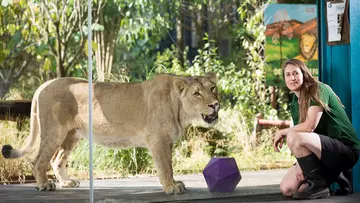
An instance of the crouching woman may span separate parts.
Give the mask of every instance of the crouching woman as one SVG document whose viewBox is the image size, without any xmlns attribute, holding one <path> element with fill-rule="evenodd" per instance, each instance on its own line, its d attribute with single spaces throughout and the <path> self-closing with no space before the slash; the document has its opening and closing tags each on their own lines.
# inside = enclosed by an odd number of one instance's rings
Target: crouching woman
<svg viewBox="0 0 360 203">
<path fill-rule="evenodd" d="M 329 185 L 341 178 L 345 185 L 350 183 L 347 179 L 341 176 L 342 172 L 347 171 L 353 167 L 358 160 L 360 151 L 360 142 L 339 98 L 329 86 L 316 80 L 311 74 L 306 66 L 302 61 L 295 59 L 290 59 L 283 65 L 283 77 L 287 87 L 293 94 L 290 109 L 294 124 L 293 127 L 282 129 L 276 132 L 273 145 L 276 152 L 282 147 L 284 142 L 286 142 L 292 153 L 296 157 L 297 161 L 288 171 L 284 177 L 280 185 L 281 192 L 286 196 L 290 196 L 296 199 L 310 199 L 323 198 L 329 196 Z"/>
</svg>

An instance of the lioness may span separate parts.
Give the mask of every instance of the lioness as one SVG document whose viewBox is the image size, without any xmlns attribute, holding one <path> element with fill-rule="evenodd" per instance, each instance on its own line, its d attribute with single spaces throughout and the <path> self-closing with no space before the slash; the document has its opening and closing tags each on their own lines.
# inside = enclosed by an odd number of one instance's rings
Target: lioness
<svg viewBox="0 0 360 203">
<path fill-rule="evenodd" d="M 149 149 L 152 155 L 164 192 L 168 194 L 173 193 L 177 194 L 184 193 L 186 189 L 182 182 L 174 180 L 172 165 L 172 146 L 184 132 L 185 127 L 195 120 L 201 120 L 212 125 L 218 118 L 219 105 L 215 74 L 210 73 L 203 76 L 195 76 L 191 77 L 168 75 L 160 75 L 150 80 L 139 83 L 103 83 L 99 82 L 93 84 L 93 132 L 94 142 L 105 146 L 122 148 L 137 147 L 145 147 Z M 47 179 L 46 172 L 49 161 L 54 172 L 62 187 L 79 187 L 79 181 L 71 179 L 67 174 L 66 167 L 69 155 L 80 139 L 88 136 L 88 84 L 86 80 L 74 78 L 61 78 L 46 82 L 36 91 L 32 101 L 30 125 L 30 134 L 26 145 L 20 150 L 15 150 L 9 145 L 3 146 L 2 153 L 5 158 L 18 158 L 29 152 L 35 141 L 37 136 L 40 136 L 40 146 L 36 157 L 33 161 L 33 173 L 36 179 L 38 190 L 43 191 L 55 190 L 55 184 Z"/>
</svg>

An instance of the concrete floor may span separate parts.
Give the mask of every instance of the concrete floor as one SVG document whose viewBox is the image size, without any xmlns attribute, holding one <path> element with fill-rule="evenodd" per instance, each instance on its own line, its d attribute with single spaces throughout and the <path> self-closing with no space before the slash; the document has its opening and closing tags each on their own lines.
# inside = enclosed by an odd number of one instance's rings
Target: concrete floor
<svg viewBox="0 0 360 203">
<path fill-rule="evenodd" d="M 242 179 L 232 193 L 215 193 L 209 192 L 204 178 L 202 174 L 176 176 L 175 179 L 183 181 L 187 188 L 187 193 L 180 195 L 167 195 L 163 193 L 157 177 L 145 177 L 103 180 L 94 180 L 94 202 L 99 203 L 133 203 L 156 202 L 182 202 L 211 203 L 250 202 L 292 202 L 296 200 L 284 198 L 280 193 L 279 188 L 279 184 L 282 178 L 285 174 L 287 170 L 268 170 L 270 171 L 241 172 Z M 62 202 L 71 202 L 82 203 L 89 202 L 90 193 L 89 192 L 89 181 L 81 181 L 80 187 L 69 189 L 61 188 L 57 182 L 57 190 L 50 192 L 40 192 L 35 189 L 35 184 L 7 185 L 0 185 L 0 203 L 7 203 L 12 202 L 16 203 L 23 202 L 36 203 L 49 202 L 53 203 Z M 321 200 L 314 200 L 311 202 L 355 202 L 360 200 L 360 193 L 343 197 L 332 197 Z"/>
</svg>

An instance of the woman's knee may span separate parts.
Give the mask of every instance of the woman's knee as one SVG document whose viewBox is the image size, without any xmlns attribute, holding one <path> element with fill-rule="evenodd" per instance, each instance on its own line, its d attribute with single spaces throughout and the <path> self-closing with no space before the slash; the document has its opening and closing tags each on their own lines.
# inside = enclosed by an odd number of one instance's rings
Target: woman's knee
<svg viewBox="0 0 360 203">
<path fill-rule="evenodd" d="M 296 192 L 296 188 L 293 185 L 292 183 L 291 185 L 285 182 L 281 182 L 280 185 L 280 189 L 281 193 L 285 196 L 290 196 L 288 197 L 294 196 L 292 195 Z"/>
<path fill-rule="evenodd" d="M 314 153 L 320 160 L 321 154 L 321 141 L 319 135 L 315 133 L 303 132 L 291 131 L 287 134 L 286 141 L 288 146 L 291 151 L 296 157 L 300 157 L 308 155 L 310 151 L 311 152 Z"/>
<path fill-rule="evenodd" d="M 287 172 L 286 174 L 282 180 L 280 184 L 280 190 L 283 195 L 288 196 L 292 196 L 297 190 L 299 186 L 299 184 L 297 180 L 296 173 L 296 166 L 292 166 Z"/>
<path fill-rule="evenodd" d="M 299 136 L 299 132 L 295 131 L 291 131 L 287 134 L 286 138 L 286 142 L 289 148 L 291 149 L 297 147 L 299 147 L 300 146 L 301 136 Z"/>
</svg>

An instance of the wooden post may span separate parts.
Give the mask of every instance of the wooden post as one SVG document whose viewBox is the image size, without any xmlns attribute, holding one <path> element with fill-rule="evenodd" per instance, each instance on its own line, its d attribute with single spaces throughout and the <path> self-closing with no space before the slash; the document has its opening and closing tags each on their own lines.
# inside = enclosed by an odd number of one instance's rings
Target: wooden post
<svg viewBox="0 0 360 203">
<path fill-rule="evenodd" d="M 261 131 L 261 126 L 259 125 L 259 121 L 262 117 L 263 116 L 259 113 L 255 116 L 254 123 L 252 135 L 250 139 L 251 145 L 251 146 L 255 147 L 256 146 L 257 138 L 258 133 Z"/>
<path fill-rule="evenodd" d="M 276 97 L 276 91 L 275 86 L 270 86 L 269 89 L 270 87 L 271 101 L 272 108 L 276 109 L 277 104 Z"/>
</svg>

